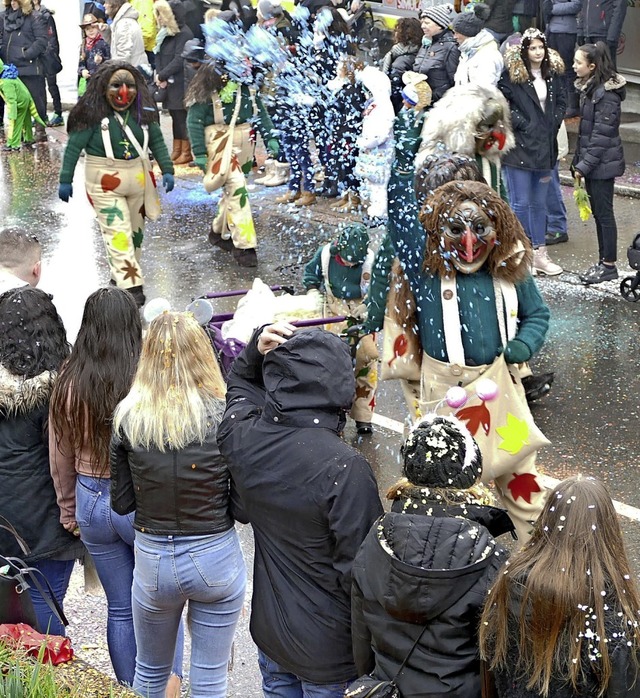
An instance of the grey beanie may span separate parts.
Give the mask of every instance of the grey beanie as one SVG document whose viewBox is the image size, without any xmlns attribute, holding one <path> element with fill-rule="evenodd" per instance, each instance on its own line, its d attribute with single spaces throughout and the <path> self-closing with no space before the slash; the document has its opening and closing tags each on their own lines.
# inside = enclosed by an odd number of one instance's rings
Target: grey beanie
<svg viewBox="0 0 640 698">
<path fill-rule="evenodd" d="M 456 32 L 466 37 L 475 37 L 484 27 L 490 13 L 490 7 L 483 3 L 475 3 L 469 5 L 465 11 L 457 15 L 452 24 L 452 29 Z"/>
<path fill-rule="evenodd" d="M 418 421 L 400 450 L 404 461 L 403 472 L 412 485 L 451 489 L 468 489 L 476 483 L 482 470 L 482 457 L 478 446 L 466 426 L 454 416 L 440 416 L 431 414 Z"/>
<path fill-rule="evenodd" d="M 260 0 L 257 4 L 257 11 L 264 20 L 268 20 L 283 14 L 283 8 L 280 0 Z"/>
<path fill-rule="evenodd" d="M 419 13 L 420 19 L 428 18 L 445 29 L 449 27 L 455 15 L 454 5 L 448 4 L 433 6 L 425 6 L 422 2 Z"/>
</svg>

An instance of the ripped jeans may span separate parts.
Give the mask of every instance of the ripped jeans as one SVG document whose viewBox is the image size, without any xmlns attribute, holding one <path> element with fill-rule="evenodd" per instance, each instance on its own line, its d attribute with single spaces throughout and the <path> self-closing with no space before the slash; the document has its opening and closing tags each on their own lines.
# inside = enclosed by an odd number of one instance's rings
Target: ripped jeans
<svg viewBox="0 0 640 698">
<path fill-rule="evenodd" d="M 504 165 L 502 170 L 506 183 L 511 207 L 522 225 L 534 248 L 545 246 L 545 241 L 547 210 L 547 195 L 552 175 L 552 170 L 527 170 Z"/>
</svg>

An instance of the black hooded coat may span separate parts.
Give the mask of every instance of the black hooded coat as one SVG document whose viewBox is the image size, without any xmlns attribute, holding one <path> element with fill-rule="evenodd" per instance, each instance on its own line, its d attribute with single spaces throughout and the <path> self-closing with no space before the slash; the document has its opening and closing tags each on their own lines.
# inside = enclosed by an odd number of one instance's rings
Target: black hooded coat
<svg viewBox="0 0 640 698">
<path fill-rule="evenodd" d="M 371 525 L 383 513 L 374 476 L 366 459 L 339 437 L 356 390 L 349 350 L 337 336 L 323 330 L 300 331 L 264 357 L 257 350 L 258 329 L 234 364 L 228 380 L 227 408 L 218 432 L 218 444 L 230 467 L 232 493 L 232 514 L 237 521 L 252 524 L 255 540 L 254 585 L 250 626 L 251 635 L 261 651 L 289 672 L 311 683 L 345 682 L 357 677 L 352 655 L 350 594 L 352 562 Z"/>
</svg>

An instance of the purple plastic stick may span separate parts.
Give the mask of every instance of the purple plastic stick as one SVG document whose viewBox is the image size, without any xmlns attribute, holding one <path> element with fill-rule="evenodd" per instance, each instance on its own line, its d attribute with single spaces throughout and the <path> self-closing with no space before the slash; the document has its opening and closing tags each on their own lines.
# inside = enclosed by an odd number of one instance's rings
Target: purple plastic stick
<svg viewBox="0 0 640 698">
<path fill-rule="evenodd" d="M 216 292 L 205 294 L 204 298 L 218 298 L 233 297 L 247 294 L 250 289 L 239 289 L 230 291 Z M 270 290 L 275 291 L 282 290 L 283 287 L 279 285 L 270 286 Z"/>
</svg>

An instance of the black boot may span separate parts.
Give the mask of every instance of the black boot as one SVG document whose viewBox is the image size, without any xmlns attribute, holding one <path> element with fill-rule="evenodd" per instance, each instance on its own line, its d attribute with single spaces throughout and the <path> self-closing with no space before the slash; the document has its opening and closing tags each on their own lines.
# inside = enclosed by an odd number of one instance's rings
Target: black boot
<svg viewBox="0 0 640 698">
<path fill-rule="evenodd" d="M 48 141 L 47 134 L 45 128 L 42 124 L 36 123 L 35 128 L 35 143 L 44 143 Z"/>
<path fill-rule="evenodd" d="M 522 379 L 522 384 L 525 390 L 525 394 L 528 404 L 548 394 L 555 378 L 553 372 L 543 374 L 529 376 Z"/>
<path fill-rule="evenodd" d="M 356 430 L 359 435 L 370 435 L 373 433 L 373 429 L 372 424 L 368 422 L 356 421 Z"/>
<path fill-rule="evenodd" d="M 257 256 L 255 248 L 243 249 L 233 248 L 233 256 L 237 264 L 242 267 L 257 267 Z"/>
<path fill-rule="evenodd" d="M 224 239 L 221 235 L 214 232 L 210 231 L 208 238 L 209 243 L 213 246 L 216 246 L 223 250 L 228 252 L 234 249 L 233 241 L 229 238 L 230 239 Z"/>
<path fill-rule="evenodd" d="M 143 286 L 139 285 L 126 289 L 134 298 L 138 307 L 141 308 L 145 305 L 146 298 L 143 292 Z"/>
</svg>

